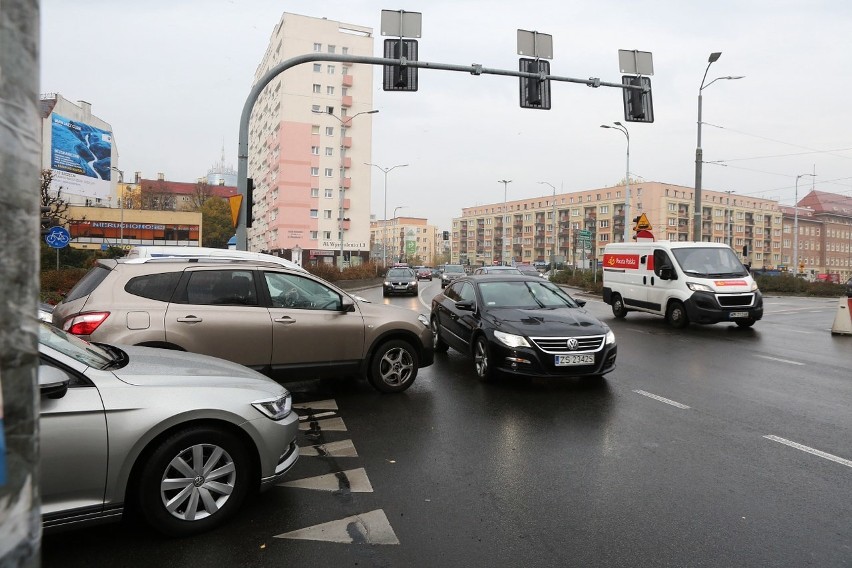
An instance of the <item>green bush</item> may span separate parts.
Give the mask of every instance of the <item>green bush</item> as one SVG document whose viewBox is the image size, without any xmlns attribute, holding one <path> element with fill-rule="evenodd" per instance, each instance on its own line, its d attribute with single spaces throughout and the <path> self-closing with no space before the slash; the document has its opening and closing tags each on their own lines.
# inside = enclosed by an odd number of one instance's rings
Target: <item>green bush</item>
<svg viewBox="0 0 852 568">
<path fill-rule="evenodd" d="M 803 296 L 826 297 L 837 297 L 845 294 L 845 285 L 829 282 L 808 282 L 802 278 L 787 274 L 775 276 L 769 276 L 763 275 L 756 278 L 757 285 L 763 293 L 773 293 Z"/>
<path fill-rule="evenodd" d="M 597 273 L 591 269 L 566 269 L 558 271 L 549 278 L 552 282 L 582 289 L 586 292 L 597 294 L 602 294 L 602 271 L 597 269 Z"/>
<path fill-rule="evenodd" d="M 87 272 L 88 268 L 66 268 L 58 270 L 43 270 L 40 275 L 40 301 L 53 305 L 57 304 Z"/>
<path fill-rule="evenodd" d="M 355 266 L 346 268 L 341 272 L 337 265 L 323 263 L 319 263 L 315 265 L 309 265 L 305 267 L 307 271 L 329 282 L 336 282 L 342 280 L 354 280 L 371 279 L 383 276 L 383 272 L 379 270 L 377 264 L 371 262 Z"/>
</svg>

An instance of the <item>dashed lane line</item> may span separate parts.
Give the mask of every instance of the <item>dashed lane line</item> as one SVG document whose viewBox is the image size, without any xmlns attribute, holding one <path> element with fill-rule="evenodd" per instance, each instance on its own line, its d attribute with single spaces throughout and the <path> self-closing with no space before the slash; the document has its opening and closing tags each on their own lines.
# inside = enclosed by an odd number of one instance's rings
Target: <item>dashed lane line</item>
<svg viewBox="0 0 852 568">
<path fill-rule="evenodd" d="M 757 357 L 778 362 L 795 365 L 801 366 L 805 366 L 805 363 L 789 360 L 763 355 L 757 355 Z"/>
<path fill-rule="evenodd" d="M 795 442 L 773 435 L 765 435 L 764 438 L 769 440 L 774 441 L 805 452 L 846 466 L 852 468 L 852 460 L 845 459 Z"/>
<path fill-rule="evenodd" d="M 653 399 L 676 407 L 682 409 L 689 409 L 690 407 L 681 403 L 641 390 L 634 390 L 633 392 Z"/>
</svg>

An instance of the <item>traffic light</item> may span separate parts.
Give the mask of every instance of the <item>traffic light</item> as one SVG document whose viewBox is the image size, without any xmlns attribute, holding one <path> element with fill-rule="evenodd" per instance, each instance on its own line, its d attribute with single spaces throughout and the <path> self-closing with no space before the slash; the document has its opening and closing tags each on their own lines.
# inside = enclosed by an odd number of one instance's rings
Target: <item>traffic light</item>
<svg viewBox="0 0 852 568">
<path fill-rule="evenodd" d="M 443 231 L 442 236 L 444 241 L 445 240 L 449 240 L 449 231 Z"/>
<path fill-rule="evenodd" d="M 642 88 L 642 90 L 633 88 L 627 89 L 623 89 L 624 113 L 625 121 L 632 122 L 644 122 L 649 123 L 654 122 L 653 107 L 650 78 L 642 76 L 622 76 L 622 84 Z"/>
<path fill-rule="evenodd" d="M 51 206 L 46 206 L 42 205 L 40 208 L 40 230 L 41 236 L 45 236 L 49 233 L 50 229 L 53 224 L 53 219 L 50 215 L 52 208 Z"/>
<path fill-rule="evenodd" d="M 247 178 L 246 193 L 245 208 L 246 206 L 246 222 L 245 224 L 246 228 L 251 228 L 253 219 L 253 192 L 254 188 L 253 183 L 253 178 Z"/>
</svg>

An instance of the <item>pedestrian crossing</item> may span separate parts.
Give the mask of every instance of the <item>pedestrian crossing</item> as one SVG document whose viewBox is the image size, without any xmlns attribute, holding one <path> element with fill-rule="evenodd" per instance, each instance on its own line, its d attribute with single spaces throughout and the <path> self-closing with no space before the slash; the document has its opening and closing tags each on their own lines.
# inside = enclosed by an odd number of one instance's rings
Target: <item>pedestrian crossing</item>
<svg viewBox="0 0 852 568">
<path fill-rule="evenodd" d="M 299 430 L 300 459 L 347 458 L 357 459 L 359 456 L 352 439 L 325 441 L 325 432 L 348 432 L 345 422 L 339 414 L 336 400 L 322 400 L 292 404 L 300 419 Z M 384 511 L 378 509 L 275 535 L 275 538 L 322 541 L 349 544 L 395 545 L 400 543 Z M 355 467 L 327 474 L 286 481 L 278 484 L 278 488 L 297 491 L 305 490 L 323 492 L 332 494 L 373 493 L 374 489 L 363 467 Z"/>
</svg>

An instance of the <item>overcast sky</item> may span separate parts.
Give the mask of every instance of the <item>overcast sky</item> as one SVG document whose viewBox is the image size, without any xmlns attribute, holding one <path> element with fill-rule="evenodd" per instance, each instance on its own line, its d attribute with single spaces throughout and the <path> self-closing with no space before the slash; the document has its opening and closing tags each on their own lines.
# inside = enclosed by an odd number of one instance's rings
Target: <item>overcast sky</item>
<svg viewBox="0 0 852 568">
<path fill-rule="evenodd" d="M 618 0 L 577 1 L 429 0 L 400 5 L 366 0 L 287 2 L 264 0 L 41 0 L 41 91 L 91 103 L 94 114 L 112 125 L 122 170 L 152 178 L 162 171 L 169 180 L 191 182 L 204 175 L 225 148 L 226 162 L 236 168 L 239 117 L 257 67 L 283 11 L 372 27 L 376 35 L 374 56 L 381 56 L 380 10 L 422 11 L 421 61 L 517 70 L 516 29 L 532 30 L 553 35 L 552 75 L 620 83 L 617 52 L 624 49 L 653 52 L 653 78 L 654 124 L 626 123 L 630 133 L 630 169 L 633 177 L 693 187 L 698 93 L 710 52 L 724 53 L 709 69 L 707 83 L 720 76 L 744 75 L 743 80 L 719 80 L 703 90 L 702 150 L 706 164 L 703 168 L 703 188 L 793 203 L 796 175 L 816 172 L 815 189 L 852 196 L 852 3 L 847 0 L 626 1 Z M 598 126 L 624 120 L 620 90 L 560 82 L 552 85 L 552 111 L 520 109 L 517 78 L 421 69 L 418 93 L 386 93 L 381 90 L 381 70 L 374 72 L 373 161 L 385 167 L 409 163 L 388 175 L 388 216 L 396 206 L 407 206 L 398 214 L 423 217 L 445 229 L 467 206 L 504 201 L 503 179 L 509 179 L 508 200 L 552 194 L 548 183 L 567 192 L 616 185 L 624 178 L 626 137 Z M 383 217 L 383 174 L 374 168 L 371 212 Z M 799 198 L 812 188 L 811 177 L 799 179 Z"/>
</svg>

